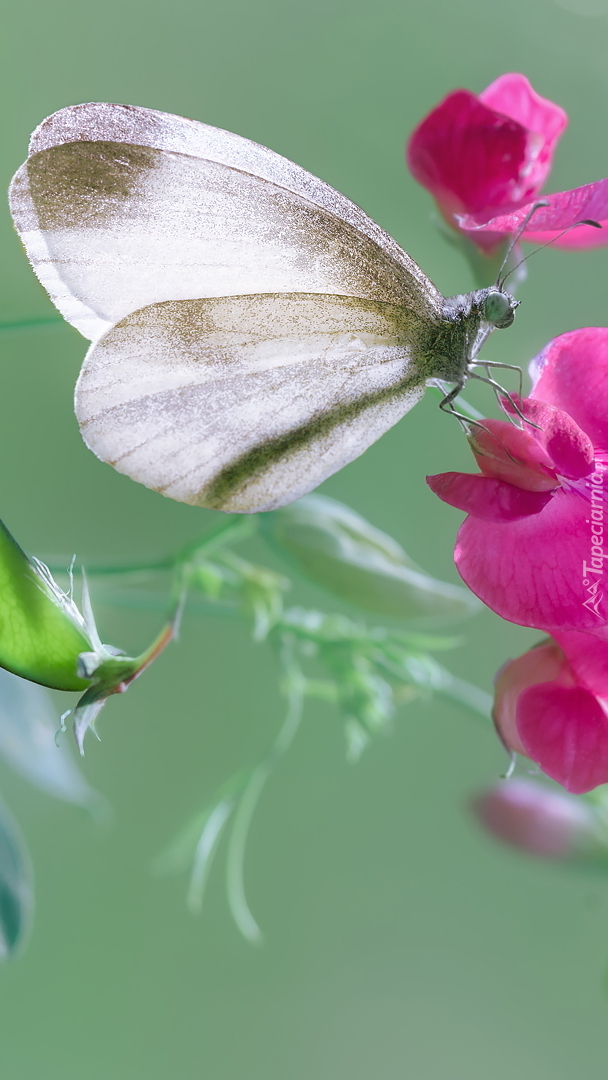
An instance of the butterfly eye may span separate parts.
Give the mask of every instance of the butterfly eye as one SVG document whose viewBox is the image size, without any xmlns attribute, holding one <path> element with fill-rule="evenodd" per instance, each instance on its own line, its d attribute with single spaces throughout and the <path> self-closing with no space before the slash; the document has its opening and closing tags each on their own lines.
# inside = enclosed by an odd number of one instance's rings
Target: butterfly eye
<svg viewBox="0 0 608 1080">
<path fill-rule="evenodd" d="M 494 292 L 487 296 L 484 303 L 484 315 L 486 320 L 492 323 L 498 328 L 505 328 L 511 325 L 514 320 L 513 302 L 507 294 L 499 292 Z"/>
</svg>

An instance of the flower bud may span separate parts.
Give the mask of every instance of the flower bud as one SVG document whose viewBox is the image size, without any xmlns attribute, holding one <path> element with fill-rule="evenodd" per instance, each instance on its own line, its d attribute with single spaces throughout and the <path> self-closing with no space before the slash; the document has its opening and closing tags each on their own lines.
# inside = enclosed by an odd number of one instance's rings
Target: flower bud
<svg viewBox="0 0 608 1080">
<path fill-rule="evenodd" d="M 552 859 L 570 859 L 608 856 L 608 846 L 602 843 L 593 807 L 581 799 L 551 789 L 537 782 L 518 778 L 501 782 L 471 799 L 471 807 L 475 816 L 484 829 L 502 841 L 536 856 Z"/>
<path fill-rule="evenodd" d="M 102 644 L 96 627 L 84 572 L 82 576 L 82 613 L 69 594 L 64 593 L 43 563 L 26 555 L 4 525 L 0 521 L 0 667 L 27 680 L 61 690 L 84 691 L 74 711 L 74 734 L 81 754 L 85 735 L 109 696 L 124 692 L 173 637 L 175 623 L 181 609 L 177 603 L 171 619 L 150 647 L 138 657 L 127 657 L 121 650 Z"/>
<path fill-rule="evenodd" d="M 27 556 L 1 521 L 0 524 L 0 666 L 26 679 L 60 690 L 83 691 L 88 685 L 88 678 L 77 671 L 79 654 L 91 648 L 91 641 L 83 620 L 71 598 L 60 589 L 44 564 Z"/>
<path fill-rule="evenodd" d="M 343 599 L 375 614 L 416 621 L 417 625 L 428 625 L 465 618 L 479 609 L 477 600 L 461 587 L 442 582 L 427 575 L 414 564 L 396 541 L 376 528 L 346 505 L 322 495 L 313 494 L 279 510 L 263 515 L 263 524 L 267 538 L 294 562 L 308 578 Z"/>
</svg>

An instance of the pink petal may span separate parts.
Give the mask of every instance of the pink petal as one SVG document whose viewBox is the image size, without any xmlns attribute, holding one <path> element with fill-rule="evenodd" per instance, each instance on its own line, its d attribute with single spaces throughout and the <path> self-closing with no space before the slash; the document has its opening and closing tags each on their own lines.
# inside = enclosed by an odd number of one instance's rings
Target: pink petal
<svg viewBox="0 0 608 1080">
<path fill-rule="evenodd" d="M 563 109 L 548 99 L 543 98 L 535 91 L 526 77 L 519 73 L 507 73 L 498 78 L 479 94 L 479 99 L 490 108 L 517 121 L 529 130 L 541 133 L 553 148 L 568 124 L 568 117 Z"/>
<path fill-rule="evenodd" d="M 538 764 L 543 771 L 573 793 L 582 793 L 608 782 L 608 718 L 596 698 L 588 691 L 578 687 L 564 688 L 550 682 L 527 688 L 520 696 L 517 708 L 517 727 L 527 755 Z"/>
<path fill-rule="evenodd" d="M 537 210 L 523 238 L 530 243 L 544 243 L 555 240 L 560 231 L 583 219 L 594 219 L 604 226 L 601 230 L 590 226 L 578 226 L 555 243 L 556 247 L 571 249 L 584 249 L 608 244 L 608 178 L 569 191 L 543 196 L 550 204 L 546 207 L 542 207 Z M 479 213 L 469 208 L 469 214 L 458 214 L 456 218 L 458 227 L 467 233 L 472 241 L 478 244 L 484 233 L 498 240 L 502 235 L 515 233 L 532 207 L 534 200 L 529 200 L 526 204 L 512 212 L 491 218 L 483 218 Z"/>
<path fill-rule="evenodd" d="M 537 646 L 529 650 L 521 656 L 504 664 L 496 676 L 493 712 L 493 718 L 498 735 L 507 749 L 525 755 L 525 751 L 516 724 L 516 713 L 518 700 L 521 693 L 530 686 L 556 680 L 561 676 L 573 686 L 574 678 L 561 648 L 551 639 L 547 639 Z"/>
<path fill-rule="evenodd" d="M 478 98 L 487 106 L 522 124 L 530 132 L 534 132 L 541 136 L 535 156 L 529 163 L 526 178 L 532 191 L 540 191 L 551 170 L 556 142 L 569 122 L 566 113 L 546 97 L 541 97 L 532 87 L 525 76 L 512 74 L 503 76 L 491 83 Z"/>
<path fill-rule="evenodd" d="M 544 448 L 549 459 L 561 476 L 573 479 L 579 479 L 589 475 L 594 469 L 594 448 L 591 440 L 566 411 L 548 403 L 535 393 L 534 397 L 526 398 L 520 401 L 517 395 L 513 395 L 513 399 L 527 419 L 539 428 L 528 430 L 527 434 L 535 440 L 539 448 Z M 515 416 L 515 411 L 507 400 L 504 407 Z"/>
<path fill-rule="evenodd" d="M 584 605 L 589 599 L 588 584 L 595 576 L 602 584 L 604 571 L 602 558 L 597 560 L 600 570 L 597 575 L 583 578 L 583 565 L 591 558 L 590 505 L 580 494 L 560 488 L 549 495 L 549 500 L 540 514 L 498 524 L 472 516 L 465 519 L 458 534 L 454 557 L 459 572 L 472 591 L 493 610 L 509 621 L 549 632 L 564 630 L 598 631 L 608 623 L 608 598 L 604 602 L 603 591 L 590 597 L 595 604 Z"/>
<path fill-rule="evenodd" d="M 551 491 L 530 491 L 522 489 L 504 481 L 474 474 L 452 472 L 426 477 L 426 482 L 434 493 L 445 502 L 472 515 L 487 522 L 498 523 L 512 522 L 517 519 L 540 513 L 552 496 Z"/>
<path fill-rule="evenodd" d="M 423 120 L 410 137 L 406 152 L 407 164 L 417 181 L 433 193 L 446 215 L 459 211 L 483 215 L 487 218 L 503 209 L 511 208 L 534 193 L 535 189 L 521 179 L 529 159 L 529 134 L 522 125 L 487 107 L 473 94 L 466 90 L 457 90 L 450 94 Z"/>
<path fill-rule="evenodd" d="M 515 120 L 529 131 L 539 134 L 542 138 L 537 155 L 531 163 L 526 177 L 531 187 L 536 191 L 540 190 L 551 168 L 554 149 L 568 122 L 567 114 L 559 106 L 537 94 L 525 76 L 515 73 L 509 73 L 498 78 L 479 95 L 479 99 L 490 108 Z"/>
<path fill-rule="evenodd" d="M 556 632 L 553 637 L 565 655 L 577 681 L 580 685 L 599 697 L 608 697 L 608 642 L 589 633 L 569 632 Z"/>
<path fill-rule="evenodd" d="M 566 411 L 587 434 L 596 448 L 608 450 L 608 328 L 592 328 L 576 330 L 562 335 L 551 341 L 529 367 L 534 383 L 531 397 L 548 402 Z"/>
<path fill-rule="evenodd" d="M 531 430 L 523 430 L 516 427 L 511 423 L 490 418 L 483 420 L 483 428 L 475 428 L 469 436 L 469 442 L 482 473 L 486 476 L 505 481 L 527 491 L 548 491 L 560 485 L 552 461 L 545 450 L 535 438 Z"/>
<path fill-rule="evenodd" d="M 580 225 L 560 237 L 560 230 L 551 230 L 544 232 L 529 231 L 524 232 L 522 239 L 533 245 L 540 245 L 550 243 L 557 249 L 574 251 L 579 250 L 589 250 L 608 245 L 608 217 L 600 219 L 594 218 L 603 227 L 599 228 L 585 225 Z M 584 215 L 588 217 L 593 215 Z"/>
</svg>

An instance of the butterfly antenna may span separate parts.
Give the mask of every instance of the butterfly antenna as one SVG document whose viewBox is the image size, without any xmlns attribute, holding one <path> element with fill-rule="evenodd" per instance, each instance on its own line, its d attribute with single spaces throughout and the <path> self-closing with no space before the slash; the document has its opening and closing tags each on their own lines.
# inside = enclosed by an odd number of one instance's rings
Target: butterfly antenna
<svg viewBox="0 0 608 1080">
<path fill-rule="evenodd" d="M 501 276 L 507 264 L 509 258 L 531 219 L 538 209 L 549 206 L 548 200 L 541 200 L 536 202 L 528 212 L 512 240 L 509 246 L 497 275 L 496 286 L 502 291 L 505 281 L 510 274 L 521 265 L 522 259 L 503 279 Z"/>
<path fill-rule="evenodd" d="M 520 260 L 504 277 L 499 287 L 502 289 L 509 276 L 517 270 L 526 261 L 534 254 L 552 244 L 558 240 L 567 233 L 578 226 L 585 225 L 601 229 L 603 228 L 601 223 L 593 219 L 582 219 L 565 228 L 556 236 L 535 248 Z"/>
</svg>

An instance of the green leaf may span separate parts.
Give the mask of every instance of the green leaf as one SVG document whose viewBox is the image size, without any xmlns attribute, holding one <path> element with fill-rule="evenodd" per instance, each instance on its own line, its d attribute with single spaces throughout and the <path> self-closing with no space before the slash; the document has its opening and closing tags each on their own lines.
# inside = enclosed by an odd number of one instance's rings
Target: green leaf
<svg viewBox="0 0 608 1080">
<path fill-rule="evenodd" d="M 61 591 L 44 565 L 27 557 L 4 525 L 0 521 L 0 666 L 26 679 L 61 690 L 81 691 L 88 686 L 89 680 L 77 674 L 78 655 L 92 647 L 83 622 L 71 598 Z"/>
<path fill-rule="evenodd" d="M 265 785 L 279 761 L 289 748 L 298 730 L 302 715 L 305 681 L 294 654 L 293 644 L 288 635 L 282 637 L 279 657 L 283 671 L 282 687 L 287 699 L 287 708 L 284 722 L 265 758 L 253 769 L 233 816 L 231 833 L 228 845 L 226 881 L 228 904 L 236 926 L 245 938 L 253 944 L 262 943 L 262 933 L 249 907 L 244 887 L 244 865 L 247 840 L 253 816 Z"/>
<path fill-rule="evenodd" d="M 31 925 L 34 904 L 33 891 L 33 882 L 30 858 L 19 829 L 4 803 L 0 802 L 0 959 L 7 959 L 13 955 L 22 943 Z"/>
<path fill-rule="evenodd" d="M 304 574 L 339 597 L 376 614 L 414 621 L 421 626 L 466 618 L 480 608 L 479 602 L 465 589 L 432 578 L 413 563 L 396 541 L 376 528 L 347 506 L 326 496 L 308 495 L 287 507 L 263 515 L 262 527 L 267 538 L 296 564 Z"/>
</svg>

